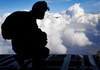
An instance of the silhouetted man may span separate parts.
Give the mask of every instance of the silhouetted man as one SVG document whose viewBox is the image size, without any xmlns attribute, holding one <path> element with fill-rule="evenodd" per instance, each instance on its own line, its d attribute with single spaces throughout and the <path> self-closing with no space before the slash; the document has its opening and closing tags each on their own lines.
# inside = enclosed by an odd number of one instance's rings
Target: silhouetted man
<svg viewBox="0 0 100 70">
<path fill-rule="evenodd" d="M 7 32 L 9 33 L 4 35 L 9 35 L 9 37 L 11 37 L 12 46 L 14 51 L 15 51 L 16 55 L 16 59 L 21 67 L 21 69 L 25 69 L 26 65 L 25 67 L 24 60 L 26 58 L 32 58 L 33 64 L 33 69 L 36 70 L 41 70 L 42 66 L 41 68 L 41 65 L 44 65 L 45 59 L 49 54 L 49 49 L 45 47 L 47 43 L 47 36 L 45 32 L 41 31 L 41 29 L 39 29 L 37 23 L 36 24 L 36 19 L 43 19 L 46 11 L 50 9 L 47 7 L 47 3 L 44 1 L 40 1 L 36 3 L 33 6 L 31 11 L 27 12 L 23 11 L 19 11 L 15 12 L 8 16 L 2 25 L 2 31 L 3 33 L 6 33 L 4 32 L 3 31 L 4 29 L 3 28 L 6 28 L 6 31 L 8 27 L 10 29 L 7 30 L 11 32 Z M 8 26 L 7 25 L 8 23 Z"/>
</svg>

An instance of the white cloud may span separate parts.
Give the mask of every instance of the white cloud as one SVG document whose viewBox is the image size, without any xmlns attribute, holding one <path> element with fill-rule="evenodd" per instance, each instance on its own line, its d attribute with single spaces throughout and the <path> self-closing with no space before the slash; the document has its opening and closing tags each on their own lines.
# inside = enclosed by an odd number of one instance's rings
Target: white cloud
<svg viewBox="0 0 100 70">
<path fill-rule="evenodd" d="M 12 50 L 11 43 L 10 41 L 5 41 L 1 36 L 0 34 L 0 54 L 14 54 L 14 51 Z"/>
<path fill-rule="evenodd" d="M 65 12 L 66 11 L 64 11 L 60 13 L 46 13 L 45 18 L 45 19 L 41 21 L 39 20 L 38 19 L 38 23 L 40 27 L 41 28 L 45 31 L 47 32 L 48 36 L 48 37 L 50 44 L 48 44 L 48 46 L 51 50 L 53 54 L 54 51 L 54 54 L 56 50 L 58 54 L 59 52 L 58 46 L 59 48 L 65 47 L 66 49 L 65 48 L 63 52 L 62 50 L 62 53 L 66 51 L 68 46 L 73 47 L 75 46 L 82 47 L 91 45 L 92 47 L 93 43 L 93 42 L 89 40 L 89 39 L 86 34 L 86 33 L 93 32 L 96 34 L 97 34 L 96 29 L 97 23 L 98 25 L 99 14 L 89 14 L 85 13 L 83 8 L 80 7 L 80 4 L 76 4 L 72 6 Z M 56 47 L 58 49 L 53 49 Z M 59 46 L 58 44 L 60 44 L 60 47 Z"/>
<path fill-rule="evenodd" d="M 71 16 L 69 17 L 78 17 L 84 15 L 84 11 L 80 6 L 80 4 L 76 4 L 72 6 L 71 6 L 66 13 L 69 15 Z"/>
<path fill-rule="evenodd" d="M 79 29 L 80 32 L 76 32 L 76 29 L 72 28 L 67 28 L 65 32 L 64 31 L 64 36 L 63 36 L 65 41 L 67 42 L 64 44 L 71 46 L 78 46 L 82 47 L 80 46 L 92 45 L 92 42 L 90 41 L 89 40 L 83 31 L 82 33 L 80 28 L 80 31 Z"/>
<path fill-rule="evenodd" d="M 47 46 L 50 50 L 50 53 L 59 54 L 63 54 L 67 52 L 67 51 L 71 51 L 67 48 L 70 47 L 76 47 L 76 46 L 80 48 L 80 47 L 84 48 L 82 47 L 89 48 L 91 46 L 93 46 L 94 42 L 89 39 L 91 38 L 87 36 L 88 33 L 91 37 L 91 34 L 99 37 L 100 33 L 96 28 L 97 27 L 99 23 L 98 21 L 100 18 L 100 14 L 93 14 L 85 13 L 83 8 L 80 7 L 80 4 L 76 4 L 72 6 L 66 11 L 63 11 L 59 13 L 50 13 L 46 12 L 45 17 L 43 20 L 37 20 L 38 24 L 41 29 L 47 33 L 48 37 L 48 42 Z M 4 16 L 0 17 L 0 23 L 2 23 L 7 16 L 8 15 L 10 14 L 4 14 Z M 0 45 L 3 43 L 1 38 L 0 37 L 1 41 L 0 39 L 1 44 Z M 11 50 L 11 48 L 9 49 L 10 48 L 6 49 L 4 50 Z M 96 52 L 95 50 L 93 53 Z M 85 53 L 83 52 L 82 52 L 83 54 Z M 75 51 L 73 48 L 72 49 Z M 2 53 L 1 51 L 0 53 Z M 7 53 L 6 51 L 5 53 Z M 89 51 L 90 53 L 90 50 Z M 88 54 L 88 51 L 87 52 Z"/>
<path fill-rule="evenodd" d="M 4 14 L 4 15 L 0 17 L 0 24 L 4 22 L 5 18 L 9 15 L 11 14 L 9 13 L 8 13 Z"/>
<path fill-rule="evenodd" d="M 30 11 L 28 9 L 24 9 L 23 11 L 28 11 L 26 12 Z"/>
</svg>

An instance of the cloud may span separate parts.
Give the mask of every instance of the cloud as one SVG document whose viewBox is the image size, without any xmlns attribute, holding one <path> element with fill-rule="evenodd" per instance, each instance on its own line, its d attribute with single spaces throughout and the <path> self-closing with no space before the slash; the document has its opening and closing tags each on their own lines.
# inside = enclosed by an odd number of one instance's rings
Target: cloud
<svg viewBox="0 0 100 70">
<path fill-rule="evenodd" d="M 11 42 L 9 41 L 5 41 L 1 36 L 0 34 L 0 54 L 15 54 L 13 50 L 12 51 Z"/>
<path fill-rule="evenodd" d="M 21 11 L 28 11 L 26 12 L 30 11 L 28 9 L 25 9 Z"/>
<path fill-rule="evenodd" d="M 70 50 L 66 47 L 77 47 L 75 46 L 80 47 L 90 46 L 86 48 L 88 48 L 94 44 L 90 39 L 91 38 L 88 38 L 87 34 L 90 34 L 90 36 L 92 32 L 93 35 L 98 35 L 100 34 L 96 28 L 99 23 L 98 22 L 99 18 L 100 20 L 100 16 L 99 14 L 95 14 L 85 13 L 83 8 L 80 7 L 80 4 L 76 4 L 72 6 L 65 12 L 66 11 L 64 11 L 60 13 L 47 13 L 46 12 L 45 19 L 41 21 L 39 20 L 38 19 L 38 23 L 40 27 L 41 28 L 45 31 L 47 32 L 48 36 L 48 42 L 49 40 L 50 44 L 48 44 L 48 46 L 51 50 L 53 54 L 54 51 L 54 54 L 56 50 L 57 52 L 55 53 L 59 53 L 60 50 L 59 51 L 58 47 L 60 48 L 65 47 L 63 48 L 67 48 L 65 49 L 61 52 L 60 53 L 64 53 L 68 50 Z M 56 47 L 58 49 L 52 49 Z M 59 44 L 61 45 L 56 45 Z"/>
<path fill-rule="evenodd" d="M 86 53 L 89 54 L 90 53 L 90 54 L 94 54 L 95 52 L 100 49 L 99 47 L 100 40 L 98 41 L 98 43 L 96 42 L 96 39 L 99 39 L 100 37 L 99 36 L 100 36 L 100 30 L 99 29 L 100 22 L 99 21 L 100 21 L 100 14 L 99 13 L 98 14 L 85 13 L 84 10 L 82 7 L 80 7 L 80 4 L 76 4 L 70 7 L 70 8 L 68 8 L 68 10 L 63 11 L 59 13 L 48 13 L 47 11 L 43 20 L 37 20 L 37 23 L 38 23 L 40 29 L 40 28 L 47 33 L 47 36 L 48 36 L 48 43 L 46 47 L 48 47 L 50 49 L 50 52 L 51 54 L 65 54 L 68 53 L 69 51 L 73 51 L 73 54 L 74 52 L 77 52 L 78 55 L 80 51 L 81 54 L 86 54 Z M 1 53 L 3 52 L 3 53 L 8 53 L 10 49 L 11 50 L 11 43 L 9 42 L 6 43 L 10 45 L 7 45 L 7 47 L 10 47 L 10 48 L 6 48 L 6 49 L 2 47 L 1 46 L 5 46 L 3 45 L 4 44 L 3 39 L 1 39 L 1 37 L 0 37 L 0 43 L 2 43 L 0 45 L 2 45 L 0 46 L 1 49 L 5 49 L 6 51 L 3 51 L 1 50 L 2 52 L 0 52 Z M 0 25 L 9 14 L 5 14 L 2 17 L 0 17 Z M 95 47 L 94 44 L 98 44 Z M 95 48 L 95 50 L 93 51 L 93 49 L 92 48 Z M 13 51 L 10 52 L 10 53 L 13 53 Z M 91 48 L 91 50 L 88 49 Z M 97 47 L 98 49 L 96 49 Z M 78 51 L 77 49 L 79 49 Z M 86 49 L 88 50 L 86 51 Z M 91 51 L 93 51 L 93 53 Z M 5 52 L 8 51 L 8 52 Z M 94 37 L 94 39 L 93 38 Z M 91 46 L 93 46 L 91 47 Z M 71 53 L 71 52 L 70 52 Z"/>
<path fill-rule="evenodd" d="M 72 6 L 71 6 L 66 13 L 69 15 L 71 16 L 69 17 L 76 17 L 83 16 L 84 15 L 84 11 L 80 6 L 80 4 L 76 4 Z"/>
<path fill-rule="evenodd" d="M 0 24 L 2 24 L 7 16 L 11 14 L 9 13 L 8 13 L 4 14 L 4 15 L 0 17 Z"/>
</svg>

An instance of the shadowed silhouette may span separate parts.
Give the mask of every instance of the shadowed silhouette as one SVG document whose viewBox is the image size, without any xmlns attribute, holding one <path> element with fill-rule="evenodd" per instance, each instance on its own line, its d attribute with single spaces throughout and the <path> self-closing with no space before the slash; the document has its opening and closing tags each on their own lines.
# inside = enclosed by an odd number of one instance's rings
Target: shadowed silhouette
<svg viewBox="0 0 100 70">
<path fill-rule="evenodd" d="M 44 66 L 46 65 L 45 62 L 45 58 L 48 57 L 49 53 L 49 49 L 45 47 L 47 43 L 47 34 L 39 29 L 37 23 L 36 24 L 36 19 L 43 19 L 46 11 L 50 9 L 47 7 L 47 3 L 44 1 L 39 1 L 37 2 L 33 5 L 33 6 L 31 11 L 27 12 L 23 11 L 19 11 L 15 12 L 8 16 L 4 22 L 1 27 L 2 33 L 3 38 L 6 39 L 11 40 L 13 49 L 14 50 L 16 54 L 15 58 L 21 67 L 22 70 L 25 69 L 26 69 L 26 65 L 24 64 L 24 60 L 28 58 L 32 58 L 33 68 L 35 70 L 43 70 Z"/>
</svg>

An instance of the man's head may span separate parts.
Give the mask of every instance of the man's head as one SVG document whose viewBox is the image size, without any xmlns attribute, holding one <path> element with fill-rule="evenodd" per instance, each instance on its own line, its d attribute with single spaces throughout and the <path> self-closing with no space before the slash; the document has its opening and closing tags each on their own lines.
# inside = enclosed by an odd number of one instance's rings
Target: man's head
<svg viewBox="0 0 100 70">
<path fill-rule="evenodd" d="M 39 1 L 35 3 L 32 8 L 32 13 L 35 15 L 36 19 L 43 19 L 46 11 L 49 10 L 49 9 L 46 2 L 44 1 Z"/>
</svg>

